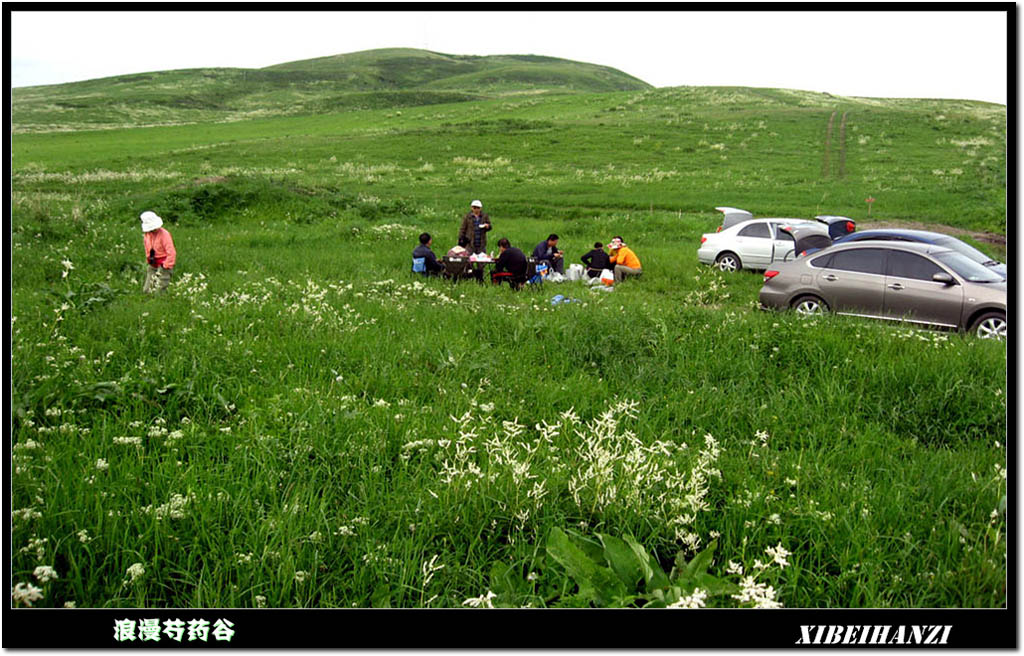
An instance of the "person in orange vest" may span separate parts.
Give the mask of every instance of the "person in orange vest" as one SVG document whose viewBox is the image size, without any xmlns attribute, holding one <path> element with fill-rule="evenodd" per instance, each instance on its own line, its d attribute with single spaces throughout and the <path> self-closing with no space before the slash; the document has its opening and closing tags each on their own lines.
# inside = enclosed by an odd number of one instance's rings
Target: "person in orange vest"
<svg viewBox="0 0 1024 656">
<path fill-rule="evenodd" d="M 614 278 L 616 283 L 621 282 L 626 276 L 640 276 L 642 273 L 642 266 L 640 260 L 636 255 L 623 241 L 621 236 L 615 236 L 609 244 L 610 254 L 609 260 L 614 269 Z"/>
<path fill-rule="evenodd" d="M 163 226 L 162 218 L 152 211 L 145 211 L 140 216 L 142 230 L 144 238 L 144 246 L 148 267 L 143 288 L 143 293 L 155 293 L 164 291 L 168 286 L 176 259 L 176 252 L 171 235 Z"/>
</svg>

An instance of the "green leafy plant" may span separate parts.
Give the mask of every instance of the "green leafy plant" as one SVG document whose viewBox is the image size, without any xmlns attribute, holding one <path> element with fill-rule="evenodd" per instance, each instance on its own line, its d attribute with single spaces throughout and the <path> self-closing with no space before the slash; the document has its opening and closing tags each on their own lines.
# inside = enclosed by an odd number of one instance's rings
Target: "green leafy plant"
<svg viewBox="0 0 1024 656">
<path fill-rule="evenodd" d="M 707 597 L 735 595 L 741 591 L 738 585 L 709 573 L 718 541 L 714 541 L 688 561 L 682 551 L 677 554 L 673 568 L 666 575 L 657 559 L 631 536 L 617 537 L 597 532 L 595 541 L 573 531 L 564 531 L 556 527 L 549 532 L 546 548 L 548 555 L 563 567 L 579 588 L 567 605 L 575 605 L 579 602 L 598 607 L 646 607 L 661 608 L 677 605 L 698 604 L 702 606 Z"/>
</svg>

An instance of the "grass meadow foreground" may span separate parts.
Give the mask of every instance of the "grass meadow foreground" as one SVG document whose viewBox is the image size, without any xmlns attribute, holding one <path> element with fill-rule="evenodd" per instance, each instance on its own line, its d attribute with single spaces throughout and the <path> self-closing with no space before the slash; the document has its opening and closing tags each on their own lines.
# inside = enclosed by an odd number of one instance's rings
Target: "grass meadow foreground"
<svg viewBox="0 0 1024 656">
<path fill-rule="evenodd" d="M 1005 235 L 1005 117 L 930 101 L 914 107 L 852 104 L 844 177 L 823 169 L 821 136 L 837 99 L 754 94 L 746 102 L 682 89 L 446 105 L 225 124 L 17 135 L 14 141 L 12 228 L 12 546 L 15 603 L 59 607 L 558 607 L 573 606 L 1000 607 L 1006 604 L 1006 344 L 844 317 L 807 319 L 755 310 L 760 274 L 721 274 L 696 263 L 698 235 L 715 229 L 718 203 L 791 217 L 833 212 L 868 220 L 910 220 Z M 597 241 L 621 234 L 644 262 L 645 275 L 605 293 L 571 282 L 523 292 L 416 278 L 408 272 L 411 249 L 424 229 L 435 235 L 435 252 L 448 250 L 471 198 L 481 198 L 500 235 L 526 250 L 554 231 L 573 262 Z M 138 213 L 155 210 L 175 237 L 179 262 L 167 294 L 145 298 Z M 868 195 L 878 197 L 870 219 L 859 210 Z M 1005 261 L 1004 249 L 973 242 Z M 555 293 L 580 302 L 551 305 Z"/>
</svg>

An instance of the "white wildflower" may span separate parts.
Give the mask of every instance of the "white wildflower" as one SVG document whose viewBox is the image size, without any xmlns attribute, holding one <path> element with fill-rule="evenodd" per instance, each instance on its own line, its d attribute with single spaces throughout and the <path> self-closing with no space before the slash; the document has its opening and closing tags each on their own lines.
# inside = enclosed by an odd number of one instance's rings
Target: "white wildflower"
<svg viewBox="0 0 1024 656">
<path fill-rule="evenodd" d="M 423 563 L 421 568 L 424 578 L 423 586 L 425 589 L 430 582 L 435 572 L 439 571 L 445 567 L 445 564 L 435 565 L 436 561 L 439 557 L 439 554 L 435 554 L 430 561 Z"/>
<path fill-rule="evenodd" d="M 753 576 L 747 576 L 740 581 L 741 592 L 730 596 L 742 603 L 752 603 L 755 608 L 779 608 L 783 605 L 779 602 L 775 601 L 775 591 L 773 587 L 757 582 Z"/>
<path fill-rule="evenodd" d="M 43 598 L 42 590 L 29 583 L 27 584 L 22 582 L 17 584 L 11 591 L 13 605 L 23 604 L 28 606 L 32 606 L 32 602 L 37 601 Z"/>
<path fill-rule="evenodd" d="M 469 598 L 462 602 L 463 606 L 475 607 L 494 608 L 492 601 L 497 595 L 491 591 L 489 589 L 486 594 L 478 597 Z"/>
<path fill-rule="evenodd" d="M 786 557 L 792 554 L 781 546 L 781 542 L 775 547 L 770 547 L 766 548 L 766 554 L 772 557 L 773 561 L 778 564 L 783 568 L 789 565 L 789 563 Z"/>
<path fill-rule="evenodd" d="M 129 578 L 123 581 L 123 587 L 134 583 L 145 574 L 145 566 L 141 563 L 135 563 L 127 568 L 126 573 Z"/>
<path fill-rule="evenodd" d="M 705 602 L 707 598 L 707 592 L 699 588 L 695 588 L 691 594 L 682 597 L 677 601 L 667 606 L 669 608 L 700 608 L 705 607 Z"/>
<path fill-rule="evenodd" d="M 139 447 L 143 446 L 142 445 L 142 437 L 122 436 L 118 436 L 111 439 L 115 444 L 132 445 Z"/>
<path fill-rule="evenodd" d="M 44 585 L 50 581 L 59 578 L 53 567 L 49 566 L 39 566 L 34 569 L 33 575 Z"/>
</svg>

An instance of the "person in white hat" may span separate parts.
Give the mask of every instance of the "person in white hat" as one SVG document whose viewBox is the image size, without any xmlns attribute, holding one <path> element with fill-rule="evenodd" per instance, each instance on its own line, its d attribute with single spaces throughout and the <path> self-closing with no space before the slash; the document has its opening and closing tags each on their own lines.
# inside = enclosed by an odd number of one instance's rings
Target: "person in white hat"
<svg viewBox="0 0 1024 656">
<path fill-rule="evenodd" d="M 482 204 L 480 200 L 472 200 L 471 205 L 471 211 L 463 217 L 458 236 L 459 238 L 466 237 L 469 241 L 469 250 L 473 253 L 486 253 L 486 233 L 492 229 L 490 217 L 482 211 Z"/>
<path fill-rule="evenodd" d="M 621 236 L 615 236 L 609 244 L 610 254 L 609 259 L 614 268 L 614 279 L 617 284 L 629 276 L 640 276 L 643 272 L 641 262 L 634 252 L 625 244 Z"/>
<path fill-rule="evenodd" d="M 148 267 L 143 288 L 143 293 L 151 293 L 162 292 L 168 286 L 176 259 L 176 252 L 171 235 L 163 226 L 162 218 L 152 211 L 145 211 L 140 216 L 142 230 L 144 238 L 144 246 Z"/>
</svg>

